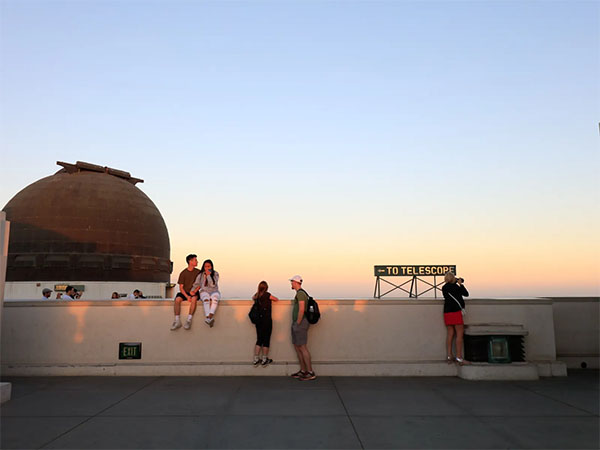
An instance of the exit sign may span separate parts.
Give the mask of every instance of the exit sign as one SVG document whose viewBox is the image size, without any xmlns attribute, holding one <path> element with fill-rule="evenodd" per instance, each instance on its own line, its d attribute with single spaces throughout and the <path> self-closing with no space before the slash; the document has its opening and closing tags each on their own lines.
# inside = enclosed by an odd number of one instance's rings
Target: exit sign
<svg viewBox="0 0 600 450">
<path fill-rule="evenodd" d="M 119 359 L 141 359 L 141 351 L 142 343 L 141 342 L 137 343 L 119 343 Z"/>
</svg>

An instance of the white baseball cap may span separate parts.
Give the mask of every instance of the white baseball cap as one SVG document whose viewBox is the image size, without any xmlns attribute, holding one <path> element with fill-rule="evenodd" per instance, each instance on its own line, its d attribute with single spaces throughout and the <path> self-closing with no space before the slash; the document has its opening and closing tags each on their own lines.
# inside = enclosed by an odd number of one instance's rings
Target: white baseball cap
<svg viewBox="0 0 600 450">
<path fill-rule="evenodd" d="M 301 283 L 303 282 L 301 281 L 303 281 L 301 276 L 300 275 L 296 275 L 294 276 L 290 279 L 288 280 L 291 281 L 295 281 Z"/>
</svg>

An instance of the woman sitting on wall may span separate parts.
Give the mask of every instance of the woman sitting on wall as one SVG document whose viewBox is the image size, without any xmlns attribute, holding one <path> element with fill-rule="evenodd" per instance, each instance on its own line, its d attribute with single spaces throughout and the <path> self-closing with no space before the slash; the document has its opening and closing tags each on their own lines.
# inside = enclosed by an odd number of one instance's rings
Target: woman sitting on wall
<svg viewBox="0 0 600 450">
<path fill-rule="evenodd" d="M 447 272 L 444 277 L 445 283 L 442 288 L 442 292 L 444 297 L 444 321 L 447 328 L 446 346 L 447 352 L 447 361 L 449 364 L 455 361 L 462 365 L 470 363 L 463 358 L 463 347 L 464 325 L 463 316 L 465 312 L 465 303 L 463 297 L 467 297 L 470 295 L 463 284 L 464 280 L 455 276 L 452 272 Z M 453 355 L 452 348 L 452 340 L 456 337 L 455 347 L 456 351 L 456 359 Z"/>
<path fill-rule="evenodd" d="M 215 270 L 212 262 L 210 259 L 204 261 L 201 271 L 193 285 L 191 294 L 194 295 L 199 291 L 200 299 L 203 303 L 206 318 L 205 321 L 211 328 L 214 324 L 214 316 L 216 312 L 221 295 L 219 291 L 218 280 L 219 282 L 219 273 Z"/>
</svg>

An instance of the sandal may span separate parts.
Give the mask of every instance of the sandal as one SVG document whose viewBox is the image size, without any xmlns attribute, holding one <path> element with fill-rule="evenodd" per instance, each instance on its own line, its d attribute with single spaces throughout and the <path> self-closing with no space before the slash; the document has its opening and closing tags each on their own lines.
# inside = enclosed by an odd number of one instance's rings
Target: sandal
<svg viewBox="0 0 600 450">
<path fill-rule="evenodd" d="M 291 374 L 291 377 L 296 378 L 300 378 L 304 377 L 306 373 L 304 371 L 300 370 L 298 372 Z"/>
<path fill-rule="evenodd" d="M 447 356 L 447 363 L 450 364 L 454 363 L 456 360 L 456 358 L 452 356 Z"/>
<path fill-rule="evenodd" d="M 456 360 L 458 364 L 462 366 L 465 365 L 470 365 L 471 363 L 471 362 L 466 360 L 462 358 L 457 357 Z"/>
</svg>

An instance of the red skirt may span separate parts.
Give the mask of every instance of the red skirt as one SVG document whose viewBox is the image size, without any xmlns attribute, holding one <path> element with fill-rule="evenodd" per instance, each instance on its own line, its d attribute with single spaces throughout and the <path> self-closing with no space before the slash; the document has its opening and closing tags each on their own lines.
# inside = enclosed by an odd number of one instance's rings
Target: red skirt
<svg viewBox="0 0 600 450">
<path fill-rule="evenodd" d="M 459 325 L 464 324 L 462 312 L 460 311 L 456 311 L 458 312 L 454 312 L 444 313 L 444 319 L 445 325 Z"/>
</svg>

